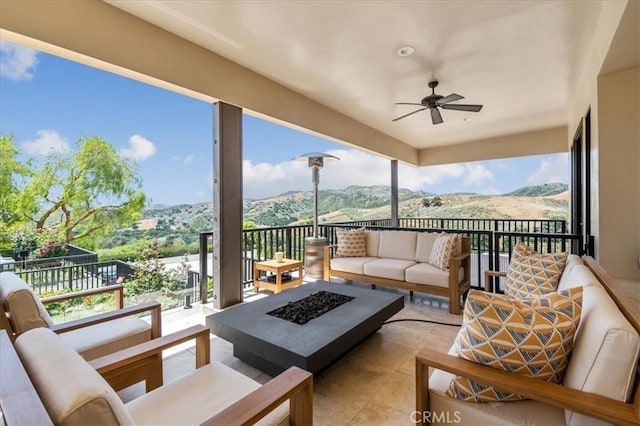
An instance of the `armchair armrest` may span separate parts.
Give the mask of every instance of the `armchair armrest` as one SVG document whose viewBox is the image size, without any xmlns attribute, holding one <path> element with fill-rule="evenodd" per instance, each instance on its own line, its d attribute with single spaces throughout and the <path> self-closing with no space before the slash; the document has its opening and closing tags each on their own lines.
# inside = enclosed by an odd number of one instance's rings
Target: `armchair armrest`
<svg viewBox="0 0 640 426">
<path fill-rule="evenodd" d="M 484 385 L 490 385 L 551 405 L 602 419 L 615 424 L 638 424 L 640 420 L 640 415 L 632 404 L 554 384 L 485 366 L 447 354 L 428 349 L 424 349 L 416 355 L 416 395 L 417 411 L 428 411 L 428 366 L 466 377 Z"/>
<path fill-rule="evenodd" d="M 144 303 L 95 315 L 89 317 L 51 326 L 50 328 L 57 333 L 62 333 L 85 327 L 128 316 L 140 314 L 148 311 L 151 315 L 151 334 L 152 340 L 161 336 L 161 306 L 159 302 L 147 302 Z"/>
<path fill-rule="evenodd" d="M 124 287 L 120 284 L 106 286 L 69 293 L 52 296 L 40 299 L 44 305 L 51 303 L 61 302 L 78 298 L 99 294 L 111 292 L 115 292 L 115 297 L 116 309 L 120 309 L 124 306 L 123 302 L 124 292 Z"/>
<path fill-rule="evenodd" d="M 247 425 L 253 424 L 268 414 L 285 401 L 290 399 L 290 425 L 307 425 L 312 424 L 313 402 L 313 378 L 312 374 L 297 367 L 291 367 L 265 384 L 203 423 L 208 426 L 236 424 Z"/>
<path fill-rule="evenodd" d="M 506 277 L 506 273 L 507 272 L 486 270 L 485 273 L 484 284 L 484 288 L 487 292 L 491 291 L 492 283 L 492 282 L 489 277 Z"/>
<path fill-rule="evenodd" d="M 461 253 L 459 254 L 454 256 L 450 258 L 450 265 L 452 261 L 453 262 L 458 263 L 470 257 L 470 253 Z"/>
<path fill-rule="evenodd" d="M 114 389 L 118 389 L 131 381 L 131 375 L 135 375 L 138 379 L 147 381 L 147 392 L 162 385 L 162 351 L 190 340 L 195 340 L 196 346 L 196 369 L 210 363 L 210 330 L 203 325 L 195 325 L 188 328 L 122 350 L 90 361 L 90 365 L 107 380 Z"/>
</svg>

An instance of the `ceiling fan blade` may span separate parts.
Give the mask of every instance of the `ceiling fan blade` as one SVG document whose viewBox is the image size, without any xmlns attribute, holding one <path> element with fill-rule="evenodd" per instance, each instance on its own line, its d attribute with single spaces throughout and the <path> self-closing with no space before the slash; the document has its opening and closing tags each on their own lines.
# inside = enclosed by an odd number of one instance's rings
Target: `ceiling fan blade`
<svg viewBox="0 0 640 426">
<path fill-rule="evenodd" d="M 419 109 L 404 115 L 396 118 L 391 121 L 397 121 L 404 118 L 416 113 L 424 110 L 428 108 L 426 107 Z"/>
<path fill-rule="evenodd" d="M 442 105 L 459 100 L 464 99 L 464 97 L 460 95 L 453 93 L 436 101 L 436 104 L 441 105 Z"/>
<path fill-rule="evenodd" d="M 482 109 L 483 105 L 460 104 L 449 104 L 447 105 L 441 105 L 440 107 L 444 109 L 454 110 L 465 111 L 474 112 L 478 112 Z"/>
<path fill-rule="evenodd" d="M 437 108 L 433 108 L 430 110 L 431 114 L 432 121 L 434 125 L 443 123 L 443 120 L 441 115 L 438 109 Z"/>
<path fill-rule="evenodd" d="M 421 103 L 407 103 L 401 102 L 399 103 L 395 103 L 395 105 L 408 105 L 423 106 Z"/>
</svg>

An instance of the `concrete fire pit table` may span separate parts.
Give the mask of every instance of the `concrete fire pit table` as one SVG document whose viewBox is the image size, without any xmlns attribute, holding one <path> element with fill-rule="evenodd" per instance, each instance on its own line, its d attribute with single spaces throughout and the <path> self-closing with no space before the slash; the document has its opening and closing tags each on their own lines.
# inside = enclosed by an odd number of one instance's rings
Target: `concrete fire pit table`
<svg viewBox="0 0 640 426">
<path fill-rule="evenodd" d="M 348 285 L 317 281 L 217 313 L 207 316 L 206 322 L 212 333 L 232 343 L 234 348 L 234 356 L 270 375 L 274 376 L 292 366 L 297 366 L 316 374 L 381 327 L 382 323 L 399 311 L 404 307 L 403 295 Z M 297 301 L 322 290 L 354 297 L 353 299 L 311 321 L 301 325 L 266 314 L 289 303 Z"/>
</svg>

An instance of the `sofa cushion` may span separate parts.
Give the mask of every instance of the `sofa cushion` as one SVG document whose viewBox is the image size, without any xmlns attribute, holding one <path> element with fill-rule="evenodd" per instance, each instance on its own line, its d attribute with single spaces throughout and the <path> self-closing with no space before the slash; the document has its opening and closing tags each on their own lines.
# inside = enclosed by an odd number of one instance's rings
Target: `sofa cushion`
<svg viewBox="0 0 640 426">
<path fill-rule="evenodd" d="M 442 232 L 437 238 L 434 243 L 429 259 L 429 263 L 443 270 L 449 270 L 449 260 L 456 255 L 459 243 L 459 239 L 457 234 L 449 234 Z"/>
<path fill-rule="evenodd" d="M 14 272 L 0 272 L 0 300 L 9 316 L 9 320 L 17 335 L 36 327 L 48 327 L 54 324 L 40 300 L 33 292 L 31 288 L 19 277 Z"/>
<path fill-rule="evenodd" d="M 379 259 L 376 257 L 340 257 L 331 259 L 331 270 L 346 272 L 350 273 L 364 275 L 364 265 L 368 262 Z"/>
<path fill-rule="evenodd" d="M 578 286 L 586 287 L 591 286 L 599 287 L 604 289 L 601 284 L 586 265 L 582 264 L 582 265 L 576 264 L 567 270 L 566 266 L 564 271 L 557 290 L 562 290 L 573 287 Z"/>
<path fill-rule="evenodd" d="M 368 230 L 365 231 L 366 249 L 366 256 L 371 257 L 377 257 L 379 252 L 379 247 L 380 235 L 381 231 L 375 231 Z"/>
<path fill-rule="evenodd" d="M 156 389 L 149 393 L 125 404 L 136 425 L 192 425 L 201 424 L 233 403 L 260 387 L 259 383 L 218 362 L 213 362 L 176 381 Z M 288 403 L 284 402 L 258 424 L 280 424 L 288 418 Z"/>
<path fill-rule="evenodd" d="M 637 332 L 626 319 L 604 288 L 596 286 L 584 287 L 584 299 L 582 319 L 576 334 L 573 353 L 563 381 L 564 386 L 592 393 L 626 402 L 630 398 L 640 351 L 640 338 Z M 584 415 L 567 411 L 566 418 L 568 425 L 586 424 Z"/>
<path fill-rule="evenodd" d="M 583 288 L 577 287 L 561 292 L 554 292 L 534 298 L 520 300 L 501 295 L 474 290 L 470 290 L 464 309 L 462 326 L 455 343 L 459 357 L 495 368 L 553 383 L 561 383 L 573 345 L 574 336 L 580 320 Z M 482 385 L 463 377 L 455 377 L 446 393 L 453 397 L 470 402 L 509 401 L 523 399 L 518 395 Z"/>
<path fill-rule="evenodd" d="M 481 425 L 502 426 L 565 426 L 564 414 L 563 409 L 532 400 L 524 400 L 506 403 L 495 403 L 477 404 L 464 402 L 450 397 L 445 393 L 454 375 L 441 370 L 434 370 L 429 379 L 429 412 L 432 416 L 431 425 L 477 426 Z"/>
<path fill-rule="evenodd" d="M 85 360 L 91 360 L 117 351 L 141 343 L 151 340 L 151 328 L 150 324 L 143 320 L 133 316 L 128 316 L 73 330 L 60 334 L 60 336 L 65 343 L 82 355 Z"/>
<path fill-rule="evenodd" d="M 427 263 L 429 262 L 433 246 L 434 243 L 440 234 L 433 232 L 419 232 L 417 235 L 417 239 L 415 259 L 418 262 Z"/>
<path fill-rule="evenodd" d="M 405 271 L 405 281 L 412 283 L 436 286 L 445 288 L 449 288 L 449 273 L 427 263 L 419 263 L 409 267 Z M 458 283 L 462 282 L 464 278 L 464 269 L 459 267 L 458 274 Z"/>
<path fill-rule="evenodd" d="M 392 259 L 399 259 L 413 261 L 415 260 L 416 246 L 417 232 L 409 231 L 380 231 L 380 237 L 378 257 Z"/>
<path fill-rule="evenodd" d="M 526 298 L 532 296 L 537 296 L 555 291 L 557 289 L 560 278 L 565 266 L 567 257 L 567 253 L 557 253 L 539 254 L 523 245 L 520 241 L 518 241 L 508 267 L 504 290 L 505 295 L 514 298 Z"/>
<path fill-rule="evenodd" d="M 54 424 L 58 425 L 121 424 L 134 424 L 132 420 L 117 394 L 107 383 L 79 354 L 69 347 L 51 329 L 39 327 L 26 332 L 16 339 L 15 347 L 20 359 Z"/>
<path fill-rule="evenodd" d="M 573 269 L 577 266 L 584 266 L 582 259 L 578 256 L 574 254 L 569 254 L 567 257 L 567 261 L 564 269 L 559 281 L 558 290 L 566 289 L 570 286 L 576 286 L 574 285 L 570 285 L 567 281 L 571 275 Z M 576 284 L 581 285 L 585 286 L 585 284 Z"/>
<path fill-rule="evenodd" d="M 365 228 L 346 230 L 348 229 L 337 228 L 336 233 L 338 242 L 335 257 L 362 257 L 366 256 Z"/>
<path fill-rule="evenodd" d="M 390 279 L 404 281 L 405 277 L 405 270 L 416 263 L 412 260 L 387 259 L 385 258 L 371 261 L 364 264 L 364 273 L 370 276 Z"/>
</svg>

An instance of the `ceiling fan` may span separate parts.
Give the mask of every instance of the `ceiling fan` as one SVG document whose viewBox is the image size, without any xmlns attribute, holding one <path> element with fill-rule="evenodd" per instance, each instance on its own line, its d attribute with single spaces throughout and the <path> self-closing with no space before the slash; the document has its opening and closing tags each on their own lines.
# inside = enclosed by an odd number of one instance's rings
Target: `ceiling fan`
<svg viewBox="0 0 640 426">
<path fill-rule="evenodd" d="M 482 109 L 483 105 L 459 104 L 451 104 L 451 103 L 465 98 L 463 96 L 453 93 L 445 97 L 435 94 L 435 89 L 438 85 L 438 80 L 433 80 L 428 83 L 428 87 L 432 89 L 432 94 L 429 95 L 423 98 L 420 103 L 396 103 L 396 105 L 410 105 L 421 106 L 421 108 L 396 118 L 391 121 L 397 121 L 416 113 L 428 109 L 430 110 L 432 121 L 434 125 L 444 123 L 440 112 L 438 108 L 463 111 L 478 112 Z"/>
</svg>

